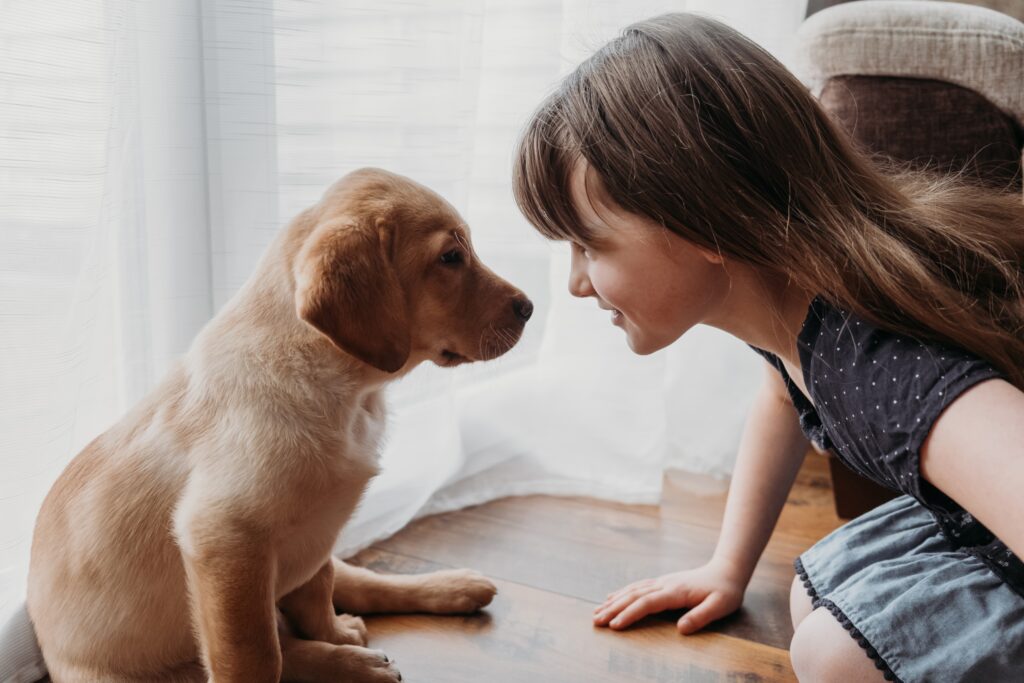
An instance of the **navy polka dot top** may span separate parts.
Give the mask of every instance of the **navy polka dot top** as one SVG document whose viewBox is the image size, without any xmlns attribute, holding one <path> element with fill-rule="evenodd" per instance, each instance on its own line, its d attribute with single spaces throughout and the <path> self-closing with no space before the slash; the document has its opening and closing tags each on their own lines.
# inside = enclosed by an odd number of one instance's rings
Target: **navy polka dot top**
<svg viewBox="0 0 1024 683">
<path fill-rule="evenodd" d="M 803 377 L 813 405 L 790 378 L 780 358 L 769 352 L 751 346 L 780 371 L 800 418 L 800 425 L 806 436 L 822 449 L 827 449 L 856 472 L 884 486 L 910 495 L 931 511 L 949 540 L 976 555 L 1020 594 L 1024 596 L 1024 565 L 1002 542 L 958 504 L 919 475 L 919 451 L 939 414 L 968 388 L 984 380 L 1006 376 L 985 361 L 962 349 L 927 343 L 883 329 L 829 304 L 820 296 L 813 299 L 797 340 Z"/>
</svg>

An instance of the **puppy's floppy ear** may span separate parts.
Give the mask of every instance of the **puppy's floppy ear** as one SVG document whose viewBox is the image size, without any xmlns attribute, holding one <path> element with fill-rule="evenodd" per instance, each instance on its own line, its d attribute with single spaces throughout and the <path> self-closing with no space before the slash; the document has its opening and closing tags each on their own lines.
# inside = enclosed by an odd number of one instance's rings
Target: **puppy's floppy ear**
<svg viewBox="0 0 1024 683">
<path fill-rule="evenodd" d="M 387 372 L 396 372 L 405 364 L 410 354 L 411 332 L 403 290 L 389 256 L 391 235 L 386 227 L 348 218 L 339 218 L 321 223 L 308 236 L 294 264 L 296 287 L 295 300 L 298 317 L 325 335 L 341 350 L 374 367 Z"/>
</svg>

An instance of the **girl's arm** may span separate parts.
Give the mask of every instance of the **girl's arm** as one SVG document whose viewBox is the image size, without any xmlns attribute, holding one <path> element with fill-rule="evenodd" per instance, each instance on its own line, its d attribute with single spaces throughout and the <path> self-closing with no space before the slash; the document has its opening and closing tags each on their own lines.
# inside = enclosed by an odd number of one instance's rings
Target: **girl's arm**
<svg viewBox="0 0 1024 683">
<path fill-rule="evenodd" d="M 595 625 L 622 629 L 651 613 L 686 607 L 691 609 L 678 621 L 678 629 L 685 634 L 693 633 L 712 621 L 738 609 L 754 568 L 767 543 L 809 445 L 799 427 L 798 418 L 780 374 L 771 364 L 765 363 L 766 375 L 746 422 L 728 498 L 721 536 L 712 559 L 705 566 L 636 582 L 611 594 L 594 612 Z"/>
<path fill-rule="evenodd" d="M 766 361 L 765 366 L 765 380 L 746 423 L 730 488 L 720 537 L 712 559 L 730 565 L 746 586 L 769 539 L 810 445 L 800 428 L 797 414 L 779 372 Z"/>
<path fill-rule="evenodd" d="M 1001 540 L 1019 557 L 1024 558 L 1024 430 L 1024 393 L 1005 380 L 988 380 L 971 387 L 949 405 L 936 420 L 920 452 L 920 467 L 923 478 L 953 499 L 980 521 Z"/>
</svg>

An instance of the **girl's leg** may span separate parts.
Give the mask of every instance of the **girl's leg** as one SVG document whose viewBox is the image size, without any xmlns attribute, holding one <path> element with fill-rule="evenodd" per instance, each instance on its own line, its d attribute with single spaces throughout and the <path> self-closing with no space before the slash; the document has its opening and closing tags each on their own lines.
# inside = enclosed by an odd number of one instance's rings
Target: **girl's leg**
<svg viewBox="0 0 1024 683">
<path fill-rule="evenodd" d="M 800 624 L 813 610 L 811 599 L 799 576 L 795 576 L 791 585 L 790 600 L 791 619 L 793 625 L 794 631 L 798 628 Z"/>
<path fill-rule="evenodd" d="M 884 676 L 867 654 L 827 609 L 818 608 L 802 619 L 797 627 L 790 647 L 791 661 L 798 680 L 802 683 L 816 683 L 856 681 L 865 683 L 884 682 Z"/>
</svg>

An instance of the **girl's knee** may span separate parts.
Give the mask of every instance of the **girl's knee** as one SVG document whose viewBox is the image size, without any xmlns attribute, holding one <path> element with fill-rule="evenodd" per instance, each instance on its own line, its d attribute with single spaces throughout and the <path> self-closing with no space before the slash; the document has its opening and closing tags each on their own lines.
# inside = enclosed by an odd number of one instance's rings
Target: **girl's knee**
<svg viewBox="0 0 1024 683">
<path fill-rule="evenodd" d="M 872 681 L 883 682 L 884 677 L 864 650 L 826 609 L 814 610 L 801 621 L 795 632 L 790 648 L 791 662 L 797 678 L 803 683 L 818 683 L 856 681 L 868 683 Z"/>
<path fill-rule="evenodd" d="M 791 618 L 794 630 L 798 628 L 800 624 L 813 610 L 811 599 L 799 576 L 795 576 L 791 585 L 790 598 L 790 602 Z"/>
</svg>

